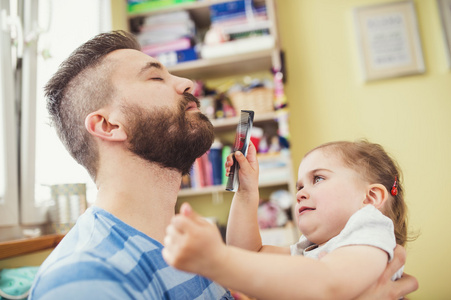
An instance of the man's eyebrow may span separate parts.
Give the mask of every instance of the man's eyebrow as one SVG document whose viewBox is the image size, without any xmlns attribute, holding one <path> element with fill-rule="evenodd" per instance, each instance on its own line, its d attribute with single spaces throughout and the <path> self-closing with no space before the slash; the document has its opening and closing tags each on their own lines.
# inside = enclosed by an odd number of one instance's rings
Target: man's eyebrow
<svg viewBox="0 0 451 300">
<path fill-rule="evenodd" d="M 160 63 L 156 62 L 149 62 L 144 66 L 142 67 L 138 74 L 139 75 L 141 75 L 148 70 L 154 68 L 158 69 L 162 69 L 162 65 Z"/>
</svg>

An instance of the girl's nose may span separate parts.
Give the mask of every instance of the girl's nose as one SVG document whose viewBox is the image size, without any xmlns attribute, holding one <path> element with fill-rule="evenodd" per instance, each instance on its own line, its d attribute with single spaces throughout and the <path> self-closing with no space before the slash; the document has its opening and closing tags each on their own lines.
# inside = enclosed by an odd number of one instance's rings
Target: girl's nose
<svg viewBox="0 0 451 300">
<path fill-rule="evenodd" d="M 306 190 L 307 189 L 303 188 L 299 190 L 296 194 L 296 199 L 297 203 L 299 203 L 303 200 L 304 200 L 308 199 L 309 195 Z"/>
</svg>

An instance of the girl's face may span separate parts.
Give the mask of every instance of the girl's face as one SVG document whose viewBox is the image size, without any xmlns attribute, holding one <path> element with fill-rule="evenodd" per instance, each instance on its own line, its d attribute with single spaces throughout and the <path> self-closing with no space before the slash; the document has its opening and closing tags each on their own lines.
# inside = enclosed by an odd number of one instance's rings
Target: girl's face
<svg viewBox="0 0 451 300">
<path fill-rule="evenodd" d="M 302 161 L 299 167 L 296 198 L 297 202 L 296 207 L 296 217 L 300 231 L 305 235 L 307 239 L 316 244 L 320 245 L 326 242 L 333 237 L 339 234 L 346 224 L 351 215 L 361 208 L 366 197 L 367 189 L 369 185 L 356 171 L 344 165 L 339 155 L 325 149 L 317 149 L 306 156 Z"/>
</svg>

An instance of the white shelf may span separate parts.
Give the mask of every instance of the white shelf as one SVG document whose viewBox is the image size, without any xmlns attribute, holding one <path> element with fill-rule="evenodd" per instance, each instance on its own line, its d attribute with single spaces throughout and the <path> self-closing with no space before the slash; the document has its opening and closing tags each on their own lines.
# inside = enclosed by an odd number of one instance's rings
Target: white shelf
<svg viewBox="0 0 451 300">
<path fill-rule="evenodd" d="M 217 185 L 215 186 L 210 186 L 199 188 L 190 189 L 190 188 L 185 189 L 181 189 L 178 194 L 178 197 L 184 197 L 202 195 L 218 193 L 222 193 L 229 192 L 225 190 L 225 185 Z M 274 180 L 270 182 L 264 182 L 259 184 L 259 188 L 271 187 L 287 185 L 289 185 L 288 181 L 284 179 L 279 179 L 281 180 Z"/>
<path fill-rule="evenodd" d="M 226 77 L 228 76 L 247 73 L 252 73 L 263 70 L 267 70 L 270 71 L 272 67 L 272 58 L 276 49 L 267 49 L 265 50 L 251 52 L 244 54 L 227 56 L 211 59 L 199 59 L 182 63 L 167 67 L 168 71 L 176 76 L 194 79 Z"/>
</svg>

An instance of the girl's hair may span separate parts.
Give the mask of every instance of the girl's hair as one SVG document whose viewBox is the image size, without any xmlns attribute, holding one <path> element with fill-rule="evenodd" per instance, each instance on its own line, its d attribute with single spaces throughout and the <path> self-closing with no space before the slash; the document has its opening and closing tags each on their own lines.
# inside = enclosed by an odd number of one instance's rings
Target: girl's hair
<svg viewBox="0 0 451 300">
<path fill-rule="evenodd" d="M 339 154 L 345 164 L 359 173 L 370 183 L 378 183 L 384 185 L 389 193 L 389 198 L 382 212 L 393 221 L 396 240 L 397 244 L 404 246 L 407 241 L 409 241 L 407 231 L 407 207 L 404 198 L 404 191 L 401 171 L 396 161 L 385 151 L 381 145 L 372 143 L 365 140 L 360 140 L 355 142 L 343 141 L 332 142 L 321 145 L 315 148 L 305 155 L 319 149 L 327 150 L 333 153 Z M 396 178 L 398 192 L 396 196 L 391 195 L 390 192 L 394 184 Z"/>
</svg>

